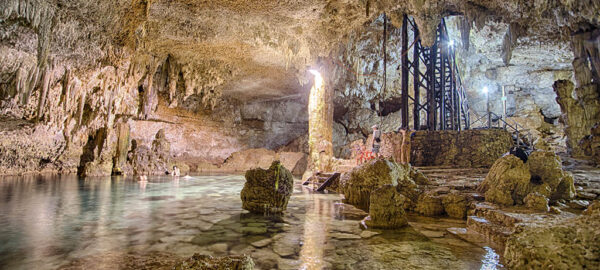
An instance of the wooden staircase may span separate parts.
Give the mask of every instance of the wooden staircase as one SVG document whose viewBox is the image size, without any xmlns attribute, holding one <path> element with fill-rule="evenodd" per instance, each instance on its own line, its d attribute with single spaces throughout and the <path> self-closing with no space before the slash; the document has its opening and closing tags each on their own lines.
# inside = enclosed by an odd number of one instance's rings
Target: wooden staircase
<svg viewBox="0 0 600 270">
<path fill-rule="evenodd" d="M 324 192 L 326 188 L 330 186 L 340 179 L 341 173 L 337 172 L 317 172 L 317 173 L 308 179 L 303 183 L 304 186 L 308 185 L 312 186 L 315 191 L 320 192 Z"/>
</svg>

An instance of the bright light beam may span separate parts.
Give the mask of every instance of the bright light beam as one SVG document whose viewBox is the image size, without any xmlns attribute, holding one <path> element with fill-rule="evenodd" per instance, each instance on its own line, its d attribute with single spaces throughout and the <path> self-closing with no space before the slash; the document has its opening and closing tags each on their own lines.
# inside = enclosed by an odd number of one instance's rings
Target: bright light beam
<svg viewBox="0 0 600 270">
<path fill-rule="evenodd" d="M 453 47 L 454 45 L 454 40 L 450 40 L 448 44 L 449 47 Z"/>
<path fill-rule="evenodd" d="M 485 87 L 483 87 L 482 92 L 485 94 L 487 94 L 489 90 L 487 86 Z"/>
<path fill-rule="evenodd" d="M 314 75 L 317 76 L 321 76 L 321 75 L 317 70 L 311 69 L 310 68 L 309 72 Z"/>
</svg>

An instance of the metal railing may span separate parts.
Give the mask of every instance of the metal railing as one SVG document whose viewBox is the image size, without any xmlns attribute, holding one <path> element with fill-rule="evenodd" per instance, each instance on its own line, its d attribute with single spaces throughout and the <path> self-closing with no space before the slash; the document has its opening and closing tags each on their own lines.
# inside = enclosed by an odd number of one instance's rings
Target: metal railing
<svg viewBox="0 0 600 270">
<path fill-rule="evenodd" d="M 475 121 L 471 122 L 471 129 L 490 129 L 494 128 L 499 129 L 503 129 L 509 131 L 513 136 L 514 146 L 521 147 L 527 150 L 531 151 L 535 150 L 533 143 L 533 136 L 529 130 L 513 120 L 511 124 L 500 116 L 493 112 L 489 112 L 489 116 L 487 113 L 482 116 L 478 117 Z M 478 126 L 479 122 L 481 125 Z"/>
</svg>

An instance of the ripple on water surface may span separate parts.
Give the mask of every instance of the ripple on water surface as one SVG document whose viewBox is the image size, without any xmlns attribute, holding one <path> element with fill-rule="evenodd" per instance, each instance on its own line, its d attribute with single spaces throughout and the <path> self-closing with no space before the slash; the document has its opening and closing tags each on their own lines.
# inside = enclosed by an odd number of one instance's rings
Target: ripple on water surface
<svg viewBox="0 0 600 270">
<path fill-rule="evenodd" d="M 394 231 L 360 231 L 356 215 L 344 217 L 340 210 L 340 194 L 313 194 L 297 184 L 286 213 L 283 217 L 269 217 L 251 214 L 241 209 L 240 192 L 244 182 L 243 176 L 219 175 L 175 179 L 168 177 L 154 177 L 144 184 L 122 177 L 80 179 L 74 176 L 47 176 L 8 178 L 0 183 L 0 265 L 9 269 L 44 269 L 66 267 L 91 269 L 98 268 L 135 268 L 143 265 L 169 269 L 172 262 L 195 253 L 220 256 L 246 253 L 251 256 L 259 269 L 495 269 L 500 267 L 497 254 L 491 249 L 482 249 L 443 233 L 443 225 L 438 233 L 428 233 L 428 237 L 411 227 Z"/>
</svg>

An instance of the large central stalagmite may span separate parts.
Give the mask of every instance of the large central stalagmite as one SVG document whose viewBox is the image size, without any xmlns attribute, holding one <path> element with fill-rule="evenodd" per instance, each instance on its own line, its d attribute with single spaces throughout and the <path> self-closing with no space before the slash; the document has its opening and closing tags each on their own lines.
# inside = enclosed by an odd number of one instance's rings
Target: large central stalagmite
<svg viewBox="0 0 600 270">
<path fill-rule="evenodd" d="M 309 117 L 309 140 L 310 168 L 314 171 L 332 171 L 331 160 L 333 156 L 332 134 L 333 130 L 333 92 L 330 86 L 324 83 L 323 77 L 317 71 L 310 71 L 315 75 L 314 84 L 310 91 L 308 107 Z"/>
</svg>

